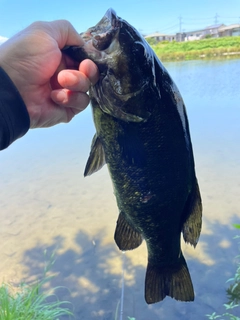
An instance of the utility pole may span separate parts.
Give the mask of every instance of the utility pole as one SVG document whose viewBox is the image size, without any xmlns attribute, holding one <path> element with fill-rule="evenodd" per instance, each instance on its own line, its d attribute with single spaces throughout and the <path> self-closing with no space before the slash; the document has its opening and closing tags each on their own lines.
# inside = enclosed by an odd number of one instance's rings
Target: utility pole
<svg viewBox="0 0 240 320">
<path fill-rule="evenodd" d="M 179 37 L 180 41 L 184 40 L 182 38 L 182 18 L 180 15 L 179 20 Z"/>
<path fill-rule="evenodd" d="M 182 18 L 180 15 L 179 20 L 179 32 L 181 35 L 182 31 Z"/>
<path fill-rule="evenodd" d="M 218 24 L 218 18 L 219 16 L 216 12 L 215 19 L 215 24 Z"/>
</svg>

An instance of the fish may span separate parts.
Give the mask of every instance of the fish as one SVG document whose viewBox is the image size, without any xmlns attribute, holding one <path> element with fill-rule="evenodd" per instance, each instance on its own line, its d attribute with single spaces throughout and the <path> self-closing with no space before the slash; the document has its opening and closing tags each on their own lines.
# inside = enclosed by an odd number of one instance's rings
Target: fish
<svg viewBox="0 0 240 320">
<path fill-rule="evenodd" d="M 98 82 L 90 87 L 89 91 L 96 133 L 93 139 L 90 153 L 83 176 L 88 176 L 98 171 L 107 163 L 119 212 L 114 238 L 119 249 L 123 251 L 136 249 L 145 240 L 147 245 L 148 257 L 145 280 L 145 298 L 147 305 L 161 301 L 167 296 L 180 301 L 194 301 L 194 290 L 189 270 L 181 249 L 181 233 L 185 242 L 195 247 L 200 237 L 202 220 L 202 202 L 198 182 L 196 177 L 194 159 L 188 120 L 184 101 L 176 85 L 163 65 L 141 34 L 125 20 L 117 16 L 116 12 L 110 8 L 96 25 L 81 34 L 85 42 L 83 47 L 72 46 L 65 48 L 64 52 L 77 62 L 90 58 L 98 67 L 100 75 Z"/>
</svg>

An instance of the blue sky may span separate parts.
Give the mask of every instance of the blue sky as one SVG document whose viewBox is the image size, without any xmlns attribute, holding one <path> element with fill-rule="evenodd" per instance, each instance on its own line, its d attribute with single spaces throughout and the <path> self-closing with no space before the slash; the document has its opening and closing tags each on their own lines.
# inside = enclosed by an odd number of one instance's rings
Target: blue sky
<svg viewBox="0 0 240 320">
<path fill-rule="evenodd" d="M 0 37 L 10 37 L 31 23 L 37 20 L 42 20 L 49 21 L 59 19 L 66 19 L 70 21 L 79 32 L 85 31 L 88 27 L 95 25 L 102 17 L 107 9 L 110 7 L 114 8 L 118 15 L 126 20 L 143 33 L 148 34 L 157 31 L 170 34 L 178 32 L 180 28 L 179 23 L 179 17 L 181 17 L 182 25 L 182 31 L 189 31 L 199 29 L 214 24 L 217 15 L 217 22 L 227 24 L 236 23 L 240 23 L 240 0 L 203 0 L 199 1 L 187 0 L 123 0 L 119 1 L 101 0 L 59 0 L 55 1 L 47 0 L 0 0 Z"/>
</svg>

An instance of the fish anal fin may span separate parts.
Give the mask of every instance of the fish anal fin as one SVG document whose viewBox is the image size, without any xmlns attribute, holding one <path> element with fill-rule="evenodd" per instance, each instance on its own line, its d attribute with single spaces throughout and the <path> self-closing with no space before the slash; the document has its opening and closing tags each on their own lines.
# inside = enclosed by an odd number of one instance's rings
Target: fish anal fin
<svg viewBox="0 0 240 320">
<path fill-rule="evenodd" d="M 145 282 L 145 299 L 148 304 L 156 303 L 163 300 L 167 295 L 177 300 L 182 301 L 194 301 L 194 291 L 191 279 L 184 257 L 182 255 L 181 263 L 176 266 L 169 266 L 161 267 L 154 265 L 149 262 L 147 268 Z"/>
<path fill-rule="evenodd" d="M 96 172 L 102 168 L 105 163 L 106 163 L 104 150 L 101 142 L 96 133 L 93 138 L 90 154 L 88 159 L 87 162 L 84 173 L 84 177 L 88 176 Z"/>
<path fill-rule="evenodd" d="M 196 183 L 187 201 L 185 209 L 185 215 L 187 218 L 184 223 L 182 228 L 183 236 L 185 242 L 189 243 L 195 247 L 196 247 L 200 235 L 202 223 L 202 206 L 201 197 L 198 184 L 196 179 Z"/>
<path fill-rule="evenodd" d="M 140 233 L 132 227 L 126 219 L 124 213 L 120 212 L 117 222 L 117 224 L 114 236 L 115 241 L 120 250 L 124 251 L 127 250 L 131 250 L 137 248 L 142 242 L 142 237 Z"/>
</svg>

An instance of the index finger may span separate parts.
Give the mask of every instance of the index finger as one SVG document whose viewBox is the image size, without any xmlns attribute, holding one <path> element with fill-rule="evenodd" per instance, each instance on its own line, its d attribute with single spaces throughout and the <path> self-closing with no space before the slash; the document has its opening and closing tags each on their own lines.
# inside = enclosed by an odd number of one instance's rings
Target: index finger
<svg viewBox="0 0 240 320">
<path fill-rule="evenodd" d="M 69 21 L 65 20 L 55 20 L 57 21 L 48 22 L 44 22 L 42 26 L 49 35 L 57 41 L 58 45 L 58 46 L 61 50 L 64 46 L 82 46 L 84 45 L 84 41 Z"/>
</svg>

